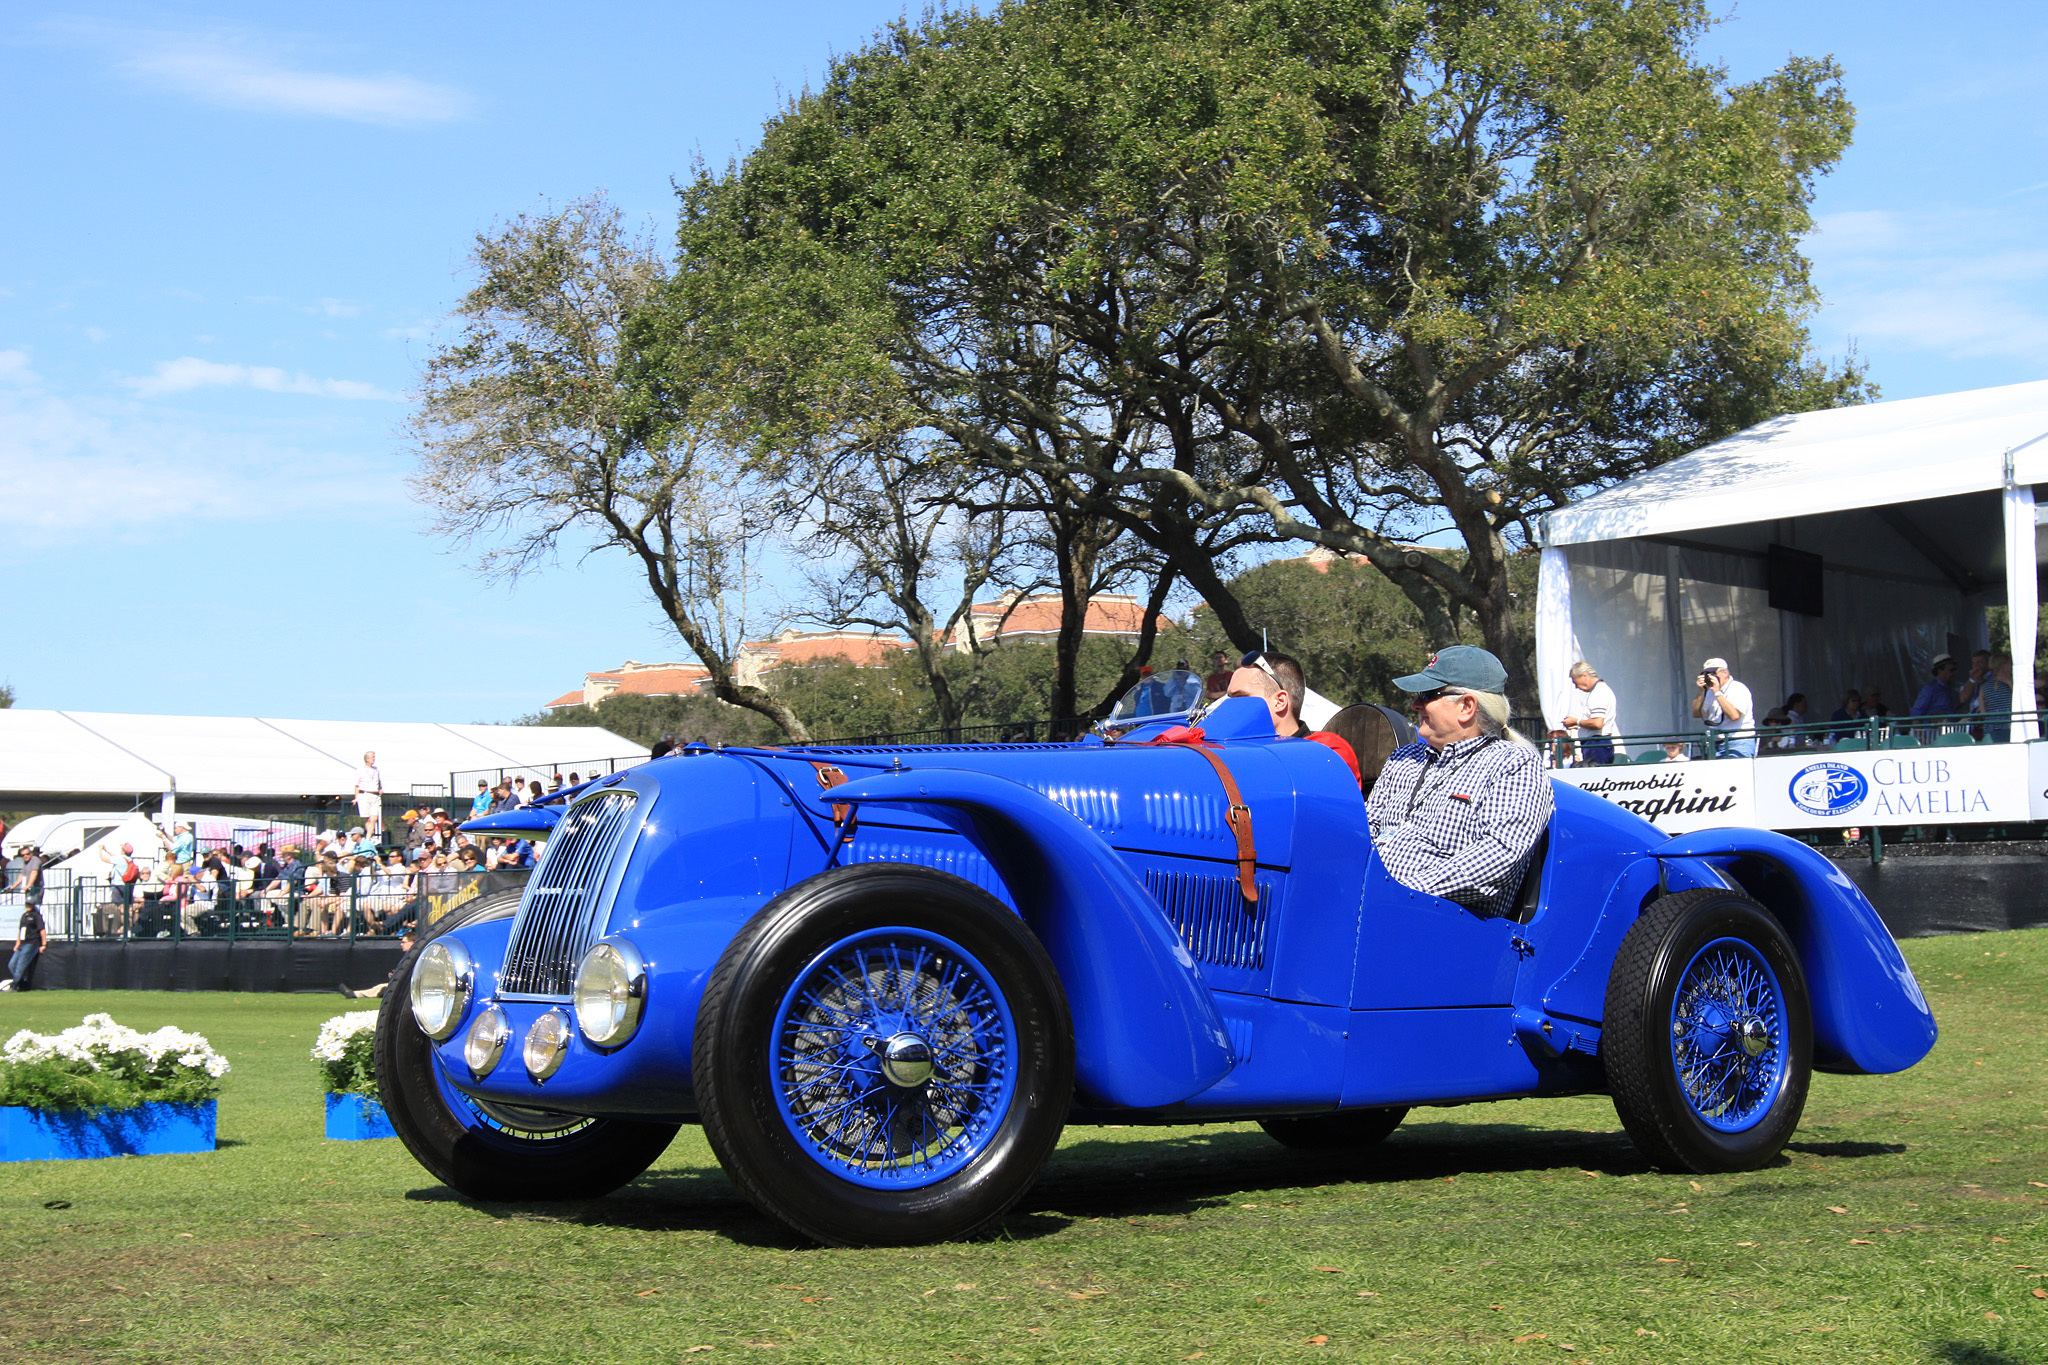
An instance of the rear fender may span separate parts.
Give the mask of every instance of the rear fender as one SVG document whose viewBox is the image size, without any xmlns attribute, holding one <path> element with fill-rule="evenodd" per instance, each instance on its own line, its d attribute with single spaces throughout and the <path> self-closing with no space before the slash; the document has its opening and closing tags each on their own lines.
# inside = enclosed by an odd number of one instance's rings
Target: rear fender
<svg viewBox="0 0 2048 1365">
<path fill-rule="evenodd" d="M 960 769 L 920 769 L 865 778 L 833 789 L 834 801 L 908 809 L 942 822 L 969 840 L 997 869 L 1024 918 L 1045 945 L 1068 995 L 1075 1031 L 1078 1091 L 1088 1108 L 1151 1108 L 1177 1103 L 1210 1088 L 1236 1064 L 1225 1027 L 1194 959 L 1150 895 L 1113 850 L 1073 814 L 1032 789 L 1004 778 Z"/>
<path fill-rule="evenodd" d="M 1769 831 L 1728 828 L 1703 830 L 1674 838 L 1654 849 L 1657 858 L 1705 857 L 1780 920 L 1793 940 L 1808 980 L 1812 1001 L 1816 1068 L 1855 1075 L 1903 1071 L 1925 1057 L 1938 1037 L 1936 1023 L 1922 991 L 1891 936 L 1864 895 L 1829 859 L 1795 840 Z"/>
</svg>

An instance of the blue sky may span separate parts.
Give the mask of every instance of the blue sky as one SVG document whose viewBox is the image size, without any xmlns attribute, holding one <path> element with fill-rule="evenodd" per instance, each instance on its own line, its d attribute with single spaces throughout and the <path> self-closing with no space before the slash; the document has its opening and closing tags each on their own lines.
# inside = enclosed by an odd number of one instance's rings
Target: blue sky
<svg viewBox="0 0 2048 1365">
<path fill-rule="evenodd" d="M 842 0 L 755 6 L 656 4 L 13 6 L 0 24 L 0 185 L 0 579 L 9 600 L 0 669 L 25 706 L 86 710 L 458 721 L 510 719 L 577 685 L 584 670 L 681 653 L 621 562 L 568 562 L 510 588 L 485 584 L 423 531 L 426 513 L 406 498 L 403 395 L 454 297 L 473 235 L 512 214 L 600 189 L 659 235 L 668 232 L 671 178 L 746 149 L 765 115 L 903 6 Z M 2048 378 L 2048 138 L 2038 94 L 2048 83 L 2048 8 L 2015 4 L 1951 7 L 1830 0 L 1749 0 L 1711 38 L 1708 51 L 1746 80 L 1797 54 L 1839 56 L 1860 116 L 1855 146 L 1821 189 L 1811 255 L 1827 301 L 1813 328 L 1823 354 L 1856 345 L 1889 398 Z"/>
</svg>

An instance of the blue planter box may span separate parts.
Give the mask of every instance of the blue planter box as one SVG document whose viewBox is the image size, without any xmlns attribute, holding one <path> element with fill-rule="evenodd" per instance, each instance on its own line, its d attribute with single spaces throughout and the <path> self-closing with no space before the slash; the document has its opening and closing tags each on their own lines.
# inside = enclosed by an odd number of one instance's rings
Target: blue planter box
<svg viewBox="0 0 2048 1365">
<path fill-rule="evenodd" d="M 327 1092 L 326 1097 L 326 1138 L 349 1141 L 394 1137 L 395 1133 L 387 1115 L 378 1101 L 367 1097 Z"/>
<path fill-rule="evenodd" d="M 211 1152 L 216 1146 L 216 1101 L 199 1104 L 145 1103 L 130 1109 L 101 1111 L 55 1110 L 0 1106 L 0 1161 L 93 1159 L 116 1156 Z"/>
</svg>

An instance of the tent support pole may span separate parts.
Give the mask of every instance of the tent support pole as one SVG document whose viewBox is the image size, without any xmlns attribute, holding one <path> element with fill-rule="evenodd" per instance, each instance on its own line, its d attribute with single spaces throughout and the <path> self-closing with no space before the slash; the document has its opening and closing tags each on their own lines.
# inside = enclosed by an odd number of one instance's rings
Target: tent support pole
<svg viewBox="0 0 2048 1365">
<path fill-rule="evenodd" d="M 2037 575 L 2036 514 L 2032 487 L 2013 482 L 2011 456 L 2007 457 L 2007 486 L 2003 493 L 2009 642 L 2013 663 L 2012 711 L 2016 712 L 2012 738 L 2020 743 L 2040 737 L 2034 713 L 2039 703 L 2035 687 L 2035 660 L 2039 609 Z"/>
<path fill-rule="evenodd" d="M 1687 681 L 1689 676 L 1684 648 L 1682 621 L 1681 553 L 1678 546 L 1667 544 L 1664 589 L 1667 648 L 1674 692 L 1672 713 L 1674 730 L 1686 728 L 1689 710 Z"/>
</svg>

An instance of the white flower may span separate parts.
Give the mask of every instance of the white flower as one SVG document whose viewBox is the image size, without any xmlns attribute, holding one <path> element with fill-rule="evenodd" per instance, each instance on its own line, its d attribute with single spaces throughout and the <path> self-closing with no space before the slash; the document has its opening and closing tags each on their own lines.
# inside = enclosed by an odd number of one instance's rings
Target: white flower
<svg viewBox="0 0 2048 1365">
<path fill-rule="evenodd" d="M 24 1029 L 12 1036 L 0 1050 L 0 1059 L 9 1062 L 30 1062 L 54 1059 L 82 1064 L 94 1071 L 104 1070 L 107 1062 L 121 1053 L 140 1054 L 149 1072 L 163 1074 L 167 1065 L 203 1070 L 217 1079 L 231 1068 L 203 1036 L 164 1026 L 148 1036 L 120 1024 L 104 1013 L 87 1016 L 80 1024 L 55 1035 L 40 1035 Z"/>
<path fill-rule="evenodd" d="M 361 1034 L 374 1032 L 378 1015 L 378 1010 L 348 1012 L 332 1017 L 323 1024 L 311 1054 L 314 1060 L 336 1062 L 344 1060 L 348 1043 L 353 1038 Z"/>
</svg>

